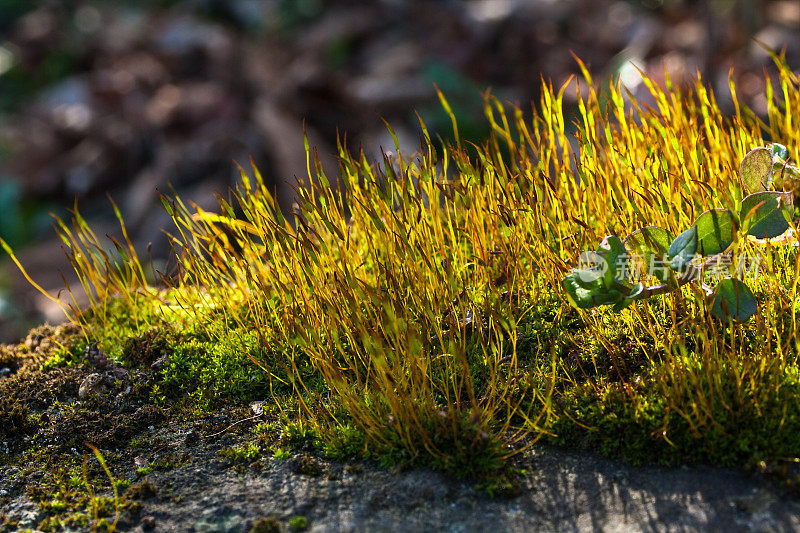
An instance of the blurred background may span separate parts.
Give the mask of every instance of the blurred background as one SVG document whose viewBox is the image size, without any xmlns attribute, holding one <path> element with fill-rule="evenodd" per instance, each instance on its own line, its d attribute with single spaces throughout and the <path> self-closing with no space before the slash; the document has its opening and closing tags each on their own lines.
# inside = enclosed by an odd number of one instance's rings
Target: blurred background
<svg viewBox="0 0 800 533">
<path fill-rule="evenodd" d="M 155 192 L 173 189 L 183 198 L 213 209 L 215 191 L 225 192 L 237 179 L 234 160 L 246 166 L 251 156 L 287 210 L 293 199 L 287 183 L 305 172 L 303 126 L 332 174 L 336 174 L 336 135 L 346 136 L 348 145 L 374 158 L 394 145 L 380 118 L 392 124 L 404 149 L 413 152 L 418 146 L 417 111 L 431 130 L 447 138 L 450 123 L 438 105 L 433 84 L 441 87 L 457 115 L 463 136 L 478 143 L 489 133 L 482 117 L 481 92 L 489 87 L 494 95 L 531 113 L 542 79 L 561 85 L 579 70 L 569 51 L 582 58 L 598 81 L 618 77 L 636 96 L 646 96 L 636 68 L 662 79 L 666 67 L 675 83 L 689 84 L 698 73 L 713 88 L 724 111 L 731 111 L 727 78 L 732 67 L 741 97 L 758 113 L 765 113 L 764 71 L 772 71 L 769 55 L 757 42 L 785 52 L 790 67 L 800 67 L 800 0 L 481 0 L 459 1 L 388 0 L 365 2 L 338 0 L 236 0 L 62 1 L 0 0 L 0 235 L 14 247 L 33 278 L 53 293 L 74 279 L 53 229 L 50 211 L 64 217 L 74 202 L 100 235 L 114 232 L 115 224 L 106 193 L 116 199 L 140 252 L 163 258 L 169 250 L 162 229 L 171 226 Z M 15 342 L 33 323 L 61 320 L 58 309 L 32 290 L 5 256 L 0 265 L 0 341 Z M 576 104 L 576 82 L 567 87 L 566 104 Z"/>
</svg>

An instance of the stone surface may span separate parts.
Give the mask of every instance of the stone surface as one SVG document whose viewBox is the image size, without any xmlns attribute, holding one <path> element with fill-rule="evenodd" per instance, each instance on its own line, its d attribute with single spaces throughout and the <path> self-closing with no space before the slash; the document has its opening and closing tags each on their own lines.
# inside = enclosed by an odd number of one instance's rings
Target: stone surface
<svg viewBox="0 0 800 533">
<path fill-rule="evenodd" d="M 800 503 L 779 493 L 775 487 L 736 471 L 701 466 L 667 467 L 626 465 L 589 453 L 536 446 L 523 454 L 518 466 L 526 470 L 519 495 L 512 498 L 492 497 L 472 484 L 424 469 L 396 473 L 367 462 L 349 465 L 318 460 L 326 474 L 314 477 L 295 473 L 292 460 L 265 459 L 264 468 L 237 473 L 234 469 L 221 467 L 217 461 L 197 461 L 167 472 L 153 472 L 148 477 L 155 486 L 168 488 L 142 502 L 141 519 L 120 522 L 121 530 L 143 531 L 154 523 L 157 531 L 246 531 L 263 516 L 274 517 L 287 532 L 292 517 L 307 517 L 309 531 L 579 531 L 590 530 L 617 531 L 792 531 L 800 529 Z M 36 508 L 20 496 L 6 511 L 8 516 L 31 520 Z"/>
</svg>

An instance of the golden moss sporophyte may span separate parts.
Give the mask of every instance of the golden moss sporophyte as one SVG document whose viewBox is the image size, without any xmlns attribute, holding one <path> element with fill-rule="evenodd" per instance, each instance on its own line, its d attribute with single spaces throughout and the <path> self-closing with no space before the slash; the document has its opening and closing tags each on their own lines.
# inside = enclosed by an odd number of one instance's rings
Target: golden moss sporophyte
<svg viewBox="0 0 800 533">
<path fill-rule="evenodd" d="M 425 464 L 465 475 L 496 470 L 509 457 L 540 439 L 589 446 L 634 460 L 700 460 L 739 465 L 755 457 L 800 457 L 799 258 L 796 240 L 800 91 L 797 75 L 776 55 L 777 76 L 766 80 L 768 112 L 764 122 L 738 100 L 732 83 L 735 115 L 725 118 L 702 79 L 688 88 L 643 78 L 653 105 L 644 106 L 617 84 L 596 85 L 582 64 L 581 94 L 574 109 L 565 110 L 564 90 L 546 83 L 531 118 L 487 94 L 484 107 L 492 135 L 475 145 L 465 141 L 454 126 L 451 142 L 439 142 L 420 119 L 420 149 L 410 154 L 394 136 L 394 155 L 376 162 L 340 143 L 340 176 L 327 176 L 309 147 L 307 180 L 297 185 L 297 210 L 283 214 L 257 169 L 241 173 L 241 181 L 214 214 L 186 204 L 179 198 L 162 199 L 172 220 L 175 272 L 156 272 L 144 264 L 128 237 L 118 209 L 121 236 L 109 250 L 75 209 L 71 223 L 58 220 L 58 230 L 90 306 L 63 303 L 70 319 L 111 358 L 124 359 L 135 344 L 157 345 L 170 352 L 157 393 L 160 403 L 179 397 L 203 407 L 221 401 L 270 401 L 292 413 L 305 441 L 335 456 L 362 455 L 396 465 Z M 635 270 L 622 259 L 634 257 L 653 269 Z M 759 258 L 757 273 L 746 260 L 737 274 L 740 258 Z"/>
</svg>

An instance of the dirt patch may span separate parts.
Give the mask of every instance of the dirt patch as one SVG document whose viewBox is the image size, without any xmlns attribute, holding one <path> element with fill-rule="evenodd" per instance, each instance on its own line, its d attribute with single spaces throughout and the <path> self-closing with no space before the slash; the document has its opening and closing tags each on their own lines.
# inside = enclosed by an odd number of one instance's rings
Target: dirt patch
<svg viewBox="0 0 800 533">
<path fill-rule="evenodd" d="M 28 341 L 14 348 L 5 347 L 16 354 L 12 361 L 16 370 L 0 380 L 0 443 L 7 452 L 17 452 L 38 447 L 54 452 L 83 447 L 83 442 L 88 441 L 102 447 L 121 447 L 143 428 L 163 421 L 164 413 L 159 408 L 148 403 L 149 385 L 159 378 L 153 373 L 138 372 L 132 375 L 107 359 L 91 359 L 91 350 L 87 349 L 79 364 L 49 368 L 40 354 L 38 344 L 34 349 Z M 59 341 L 72 347 L 77 340 L 77 330 L 71 329 L 48 330 L 48 343 Z"/>
</svg>

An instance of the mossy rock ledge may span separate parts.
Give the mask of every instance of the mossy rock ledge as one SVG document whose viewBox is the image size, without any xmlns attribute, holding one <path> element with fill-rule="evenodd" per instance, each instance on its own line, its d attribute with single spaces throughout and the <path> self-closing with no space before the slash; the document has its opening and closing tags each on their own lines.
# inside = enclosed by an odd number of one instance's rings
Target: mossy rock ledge
<svg viewBox="0 0 800 533">
<path fill-rule="evenodd" d="M 2 346 L 0 391 L 0 444 L 3 453 L 0 471 L 0 530 L 84 531 L 96 526 L 110 528 L 118 511 L 117 531 L 292 531 L 292 519 L 304 517 L 310 531 L 378 530 L 525 530 L 677 528 L 735 530 L 800 529 L 800 502 L 785 483 L 790 472 L 742 471 L 704 466 L 636 466 L 588 452 L 537 443 L 516 457 L 510 466 L 492 478 L 462 479 L 423 468 L 393 469 L 365 460 L 330 460 L 308 443 L 290 443 L 280 416 L 259 402 L 232 403 L 202 412 L 192 412 L 181 404 L 157 401 L 149 392 L 161 380 L 158 369 L 129 367 L 126 376 L 108 380 L 109 367 L 98 367 L 85 357 L 78 328 L 69 325 L 36 327 L 21 344 Z M 81 382 L 99 373 L 109 384 L 79 398 Z M 59 343 L 77 355 L 72 365 L 50 365 Z M 98 446 L 118 488 L 116 502 L 108 476 L 84 441 Z"/>
<path fill-rule="evenodd" d="M 408 155 L 399 144 L 379 162 L 339 146 L 340 177 L 327 176 L 309 147 L 307 181 L 298 184 L 296 210 L 284 214 L 256 168 L 242 171 L 238 186 L 220 197 L 217 213 L 164 196 L 162 205 L 176 226 L 170 237 L 175 253 L 161 272 L 137 254 L 117 205 L 118 237 L 99 238 L 76 209 L 56 227 L 89 304 L 64 305 L 70 324 L 37 327 L 19 344 L 0 347 L 0 530 L 289 531 L 656 529 L 800 530 L 800 260 L 794 227 L 798 218 L 800 79 L 776 54 L 777 76 L 766 79 L 767 121 L 736 102 L 735 116 L 725 117 L 700 79 L 690 88 L 642 78 L 653 99 L 639 103 L 619 84 L 596 85 L 580 62 L 582 99 L 568 112 L 561 90 L 546 84 L 532 118 L 486 94 L 485 111 L 492 135 L 479 146 L 459 137 L 456 117 L 442 94 L 442 105 L 453 121 L 452 137 L 444 141 L 420 122 L 420 147 Z M 666 247 L 671 270 L 711 257 L 726 279 L 709 292 L 703 280 L 640 272 L 641 279 L 617 279 L 626 244 L 652 255 Z M 763 259 L 762 269 L 730 276 L 732 254 Z M 602 262 L 579 269 L 582 251 L 597 244 Z M 12 249 L 0 238 L 0 244 L 24 273 Z"/>
</svg>

